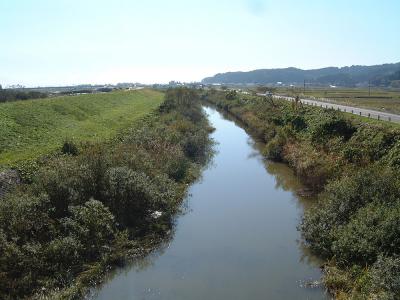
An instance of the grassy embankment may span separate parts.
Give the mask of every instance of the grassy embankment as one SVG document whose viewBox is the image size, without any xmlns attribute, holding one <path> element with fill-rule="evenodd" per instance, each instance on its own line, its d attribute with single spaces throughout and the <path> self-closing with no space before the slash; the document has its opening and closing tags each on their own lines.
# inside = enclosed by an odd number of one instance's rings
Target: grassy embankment
<svg viewBox="0 0 400 300">
<path fill-rule="evenodd" d="M 0 104 L 0 169 L 17 164 L 22 161 L 33 161 L 42 156 L 58 150 L 66 139 L 70 139 L 76 143 L 83 142 L 101 141 L 114 137 L 119 130 L 131 126 L 132 122 L 139 119 L 159 106 L 163 97 L 162 93 L 152 90 L 142 90 L 130 92 L 123 91 L 101 94 L 95 94 L 20 101 Z"/>
<path fill-rule="evenodd" d="M 130 260 L 147 253 L 164 239 L 169 237 L 174 221 L 174 217 L 180 210 L 180 204 L 190 183 L 197 178 L 202 165 L 207 161 L 212 143 L 209 138 L 210 127 L 194 92 L 184 89 L 167 91 L 163 104 L 152 114 L 148 114 L 160 101 L 160 94 L 153 91 L 136 92 L 134 97 L 128 94 L 107 94 L 103 100 L 93 104 L 93 111 L 102 112 L 102 117 L 85 118 L 81 129 L 75 121 L 75 132 L 80 133 L 79 140 L 84 140 L 88 126 L 98 134 L 87 136 L 97 141 L 80 145 L 71 144 L 63 149 L 65 154 L 53 155 L 41 163 L 33 175 L 31 184 L 23 184 L 0 201 L 0 299 L 76 299 L 82 297 L 89 287 L 99 282 L 110 267 L 123 264 Z M 37 101 L 31 104 L 32 114 L 36 111 L 53 112 L 54 102 L 49 107 Z M 61 147 L 61 141 L 47 133 L 45 138 L 53 144 L 48 148 L 40 142 L 44 150 L 52 150 Z M 86 116 L 92 114 L 90 102 L 80 103 L 79 99 L 67 98 L 85 109 Z M 70 114 L 64 115 L 61 121 L 54 119 L 53 123 L 62 124 L 68 120 L 75 120 L 75 110 Z M 110 142 L 102 139 L 116 134 L 118 125 L 132 125 L 120 132 Z M 130 103 L 138 94 L 143 100 L 138 108 Z M 115 107 L 113 96 L 119 98 L 123 105 Z M 114 111 L 108 111 L 108 101 L 114 102 Z M 142 115 L 141 122 L 134 122 L 136 116 Z M 25 111 L 25 116 L 39 121 Z M 46 106 L 35 109 L 35 103 Z M 72 108 L 61 99 L 61 104 Z M 95 99 L 90 96 L 81 99 Z M 35 127 L 41 128 L 38 122 Z"/>
<path fill-rule="evenodd" d="M 370 109 L 398 114 L 400 114 L 400 90 L 385 90 L 373 88 L 370 94 L 367 88 L 332 88 L 328 89 L 318 88 L 307 88 L 305 92 L 302 89 L 278 88 L 276 93 L 294 96 L 299 94 L 303 97 L 314 97 L 323 101 L 330 100 L 330 102 L 351 106 Z"/>
<path fill-rule="evenodd" d="M 236 116 L 257 136 L 265 141 L 264 155 L 270 159 L 285 162 L 291 166 L 306 185 L 315 193 L 319 194 L 319 203 L 306 213 L 300 226 L 304 238 L 309 247 L 317 254 L 326 259 L 324 282 L 337 299 L 400 299 L 400 128 L 387 123 L 371 122 L 365 123 L 362 119 L 332 110 L 326 110 L 315 107 L 297 105 L 284 101 L 246 96 L 209 91 L 203 95 L 203 99 Z"/>
</svg>

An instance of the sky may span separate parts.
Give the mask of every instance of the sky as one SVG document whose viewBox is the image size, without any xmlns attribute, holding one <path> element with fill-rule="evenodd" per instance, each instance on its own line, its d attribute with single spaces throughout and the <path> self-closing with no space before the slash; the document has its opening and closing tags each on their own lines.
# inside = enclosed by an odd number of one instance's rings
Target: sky
<svg viewBox="0 0 400 300">
<path fill-rule="evenodd" d="M 188 82 L 197 81 L 220 72 L 249 70 L 267 68 L 295 67 L 309 69 L 331 66 L 366 65 L 400 62 L 400 0 L 202 0 L 112 0 L 0 0 L 0 83 L 4 86 L 15 84 L 38 86 L 117 83 L 122 82 L 163 83 L 173 80 Z"/>
</svg>

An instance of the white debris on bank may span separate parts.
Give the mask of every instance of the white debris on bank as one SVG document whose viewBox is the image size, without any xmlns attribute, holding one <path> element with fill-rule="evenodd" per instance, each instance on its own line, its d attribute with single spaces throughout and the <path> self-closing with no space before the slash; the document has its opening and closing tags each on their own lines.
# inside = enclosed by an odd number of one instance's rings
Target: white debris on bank
<svg viewBox="0 0 400 300">
<path fill-rule="evenodd" d="M 154 211 L 151 215 L 152 218 L 157 219 L 162 215 L 162 212 L 160 211 Z"/>
</svg>

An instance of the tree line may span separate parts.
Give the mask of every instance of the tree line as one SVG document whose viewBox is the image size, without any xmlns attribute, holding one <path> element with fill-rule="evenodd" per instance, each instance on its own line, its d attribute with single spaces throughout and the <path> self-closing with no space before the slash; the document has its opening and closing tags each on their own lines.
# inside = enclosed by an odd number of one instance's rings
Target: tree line
<svg viewBox="0 0 400 300">
<path fill-rule="evenodd" d="M 36 91 L 24 91 L 17 89 L 2 89 L 1 84 L 0 87 L 0 103 L 22 100 L 44 98 L 48 97 L 48 94 Z"/>
</svg>

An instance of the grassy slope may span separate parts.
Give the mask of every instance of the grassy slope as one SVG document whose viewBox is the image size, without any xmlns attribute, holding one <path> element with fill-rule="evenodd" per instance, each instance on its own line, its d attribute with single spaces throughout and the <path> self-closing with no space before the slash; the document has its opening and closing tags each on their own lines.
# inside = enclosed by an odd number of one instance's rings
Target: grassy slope
<svg viewBox="0 0 400 300">
<path fill-rule="evenodd" d="M 131 92 L 121 91 L 103 94 L 97 94 L 60 97 L 56 98 L 13 102 L 0 105 L 0 165 L 8 165 L 21 160 L 33 159 L 53 151 L 61 147 L 62 142 L 67 138 L 77 141 L 90 141 L 107 139 L 115 135 L 118 130 L 128 127 L 134 121 L 154 110 L 162 102 L 163 94 L 152 90 L 141 90 Z"/>
<path fill-rule="evenodd" d="M 307 89 L 305 93 L 305 97 L 310 96 L 329 99 L 336 103 L 357 107 L 358 107 L 400 114 L 400 91 L 392 90 L 387 90 L 371 89 L 371 97 L 369 95 L 368 89 L 357 89 L 359 88 L 349 89 L 335 88 L 337 89 Z M 292 93 L 293 91 L 289 89 L 285 89 L 278 89 L 278 92 L 287 93 Z M 296 91 L 303 93 L 301 89 Z M 380 97 L 392 97 L 390 98 L 378 98 Z M 362 97 L 364 98 L 357 98 Z"/>
</svg>

